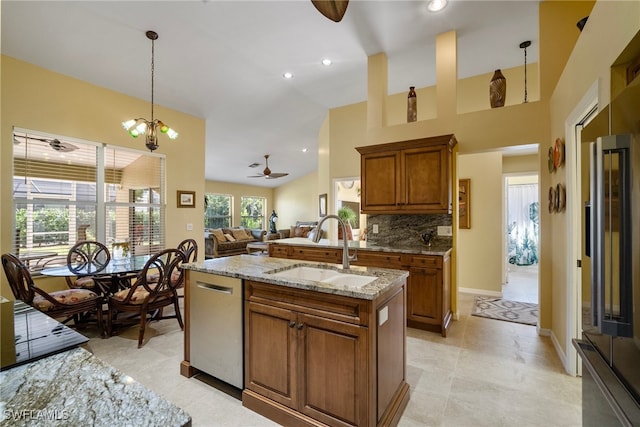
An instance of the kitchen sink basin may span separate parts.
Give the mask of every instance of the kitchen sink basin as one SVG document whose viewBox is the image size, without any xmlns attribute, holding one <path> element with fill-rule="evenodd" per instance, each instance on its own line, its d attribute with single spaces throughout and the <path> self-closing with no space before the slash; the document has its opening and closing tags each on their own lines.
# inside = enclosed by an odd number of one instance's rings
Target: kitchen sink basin
<svg viewBox="0 0 640 427">
<path fill-rule="evenodd" d="M 313 281 L 351 288 L 359 288 L 377 279 L 377 277 L 373 276 L 340 272 L 332 269 L 308 266 L 294 266 L 284 270 L 271 273 L 273 276 L 293 280 L 302 280 Z"/>
</svg>

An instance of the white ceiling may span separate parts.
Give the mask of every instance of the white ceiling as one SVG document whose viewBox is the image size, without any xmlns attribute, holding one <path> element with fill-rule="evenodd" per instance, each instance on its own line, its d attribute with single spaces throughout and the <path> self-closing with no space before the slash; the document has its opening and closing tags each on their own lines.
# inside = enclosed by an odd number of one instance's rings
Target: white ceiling
<svg viewBox="0 0 640 427">
<path fill-rule="evenodd" d="M 336 23 L 322 16 L 308 0 L 262 1 L 24 1 L 1 0 L 2 53 L 27 62 L 132 96 L 150 100 L 150 70 L 151 42 L 144 36 L 147 30 L 155 30 L 160 35 L 155 44 L 155 103 L 206 119 L 206 179 L 275 187 L 312 172 L 317 168 L 317 135 L 329 108 L 366 101 L 367 57 L 384 51 L 388 56 L 389 93 L 407 92 L 409 86 L 423 87 L 435 84 L 435 36 L 454 29 L 458 37 L 458 74 L 462 78 L 520 65 L 524 59 L 519 43 L 529 39 L 533 43 L 527 50 L 527 62 L 538 62 L 538 1 L 519 0 L 503 1 L 451 1 L 444 11 L 434 14 L 427 11 L 425 1 L 351 1 L 342 22 Z M 264 154 L 270 154 L 269 165 L 273 172 L 289 172 L 288 177 L 276 179 L 247 178 L 264 168 Z M 327 56 L 334 64 L 325 68 L 319 61 Z M 160 144 L 181 144 L 181 139 L 172 142 L 161 136 Z M 295 74 L 288 82 L 281 77 L 286 70 Z M 261 163 L 257 169 L 248 168 L 251 163 Z"/>
</svg>

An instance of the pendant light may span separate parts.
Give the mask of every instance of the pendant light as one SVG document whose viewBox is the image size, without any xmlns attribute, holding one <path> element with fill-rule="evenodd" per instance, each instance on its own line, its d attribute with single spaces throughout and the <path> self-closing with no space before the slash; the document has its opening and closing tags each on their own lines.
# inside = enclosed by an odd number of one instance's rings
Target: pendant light
<svg viewBox="0 0 640 427">
<path fill-rule="evenodd" d="M 132 137 L 136 138 L 141 135 L 145 135 L 145 145 L 151 152 L 158 148 L 158 140 L 157 142 L 158 131 L 165 134 L 172 140 L 178 138 L 178 133 L 159 120 L 154 118 L 154 43 L 158 38 L 158 34 L 154 31 L 150 30 L 146 32 L 146 37 L 151 40 L 152 44 L 151 55 L 151 120 L 147 120 L 143 118 L 132 119 L 122 123 L 122 125 L 129 133 Z"/>
<path fill-rule="evenodd" d="M 524 103 L 528 103 L 527 84 L 527 50 L 526 50 L 530 45 L 531 47 L 531 41 L 528 40 L 521 43 L 520 43 L 519 47 L 524 50 Z"/>
</svg>

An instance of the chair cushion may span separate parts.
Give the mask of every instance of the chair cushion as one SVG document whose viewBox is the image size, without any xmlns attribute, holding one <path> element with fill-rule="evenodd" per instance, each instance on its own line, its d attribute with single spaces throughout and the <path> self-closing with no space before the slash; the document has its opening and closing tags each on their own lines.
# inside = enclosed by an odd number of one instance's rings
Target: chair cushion
<svg viewBox="0 0 640 427">
<path fill-rule="evenodd" d="M 80 277 L 71 283 L 70 287 L 74 289 L 94 289 L 95 287 L 95 281 L 93 278 L 89 277 Z"/>
<path fill-rule="evenodd" d="M 227 241 L 231 242 L 235 242 L 236 241 L 235 237 L 234 237 L 230 234 L 224 234 L 225 237 Z"/>
<path fill-rule="evenodd" d="M 141 285 L 136 287 L 132 296 L 128 303 L 132 304 L 139 305 L 143 303 L 145 299 L 149 296 L 149 292 L 145 288 L 145 287 Z M 119 301 L 124 301 L 131 289 L 124 289 L 112 295 L 112 299 L 113 298 Z M 150 284 L 149 287 L 152 288 L 156 285 Z"/>
<path fill-rule="evenodd" d="M 147 282 L 148 284 L 153 283 L 157 283 L 159 280 L 159 273 L 153 273 L 147 275 Z M 171 282 L 174 283 L 180 278 L 180 271 L 178 270 L 174 270 L 171 276 Z"/>
<path fill-rule="evenodd" d="M 92 291 L 84 289 L 69 289 L 67 290 L 57 291 L 49 293 L 50 296 L 60 303 L 71 305 L 83 301 L 97 298 L 97 295 Z M 33 300 L 33 306 L 42 311 L 50 311 L 56 308 L 53 304 L 45 299 L 41 295 L 36 295 Z"/>
</svg>

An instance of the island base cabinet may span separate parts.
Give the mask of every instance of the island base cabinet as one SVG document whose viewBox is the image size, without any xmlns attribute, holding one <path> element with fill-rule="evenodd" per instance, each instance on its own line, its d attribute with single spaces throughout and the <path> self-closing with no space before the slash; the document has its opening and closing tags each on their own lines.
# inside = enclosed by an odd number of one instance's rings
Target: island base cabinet
<svg viewBox="0 0 640 427">
<path fill-rule="evenodd" d="M 405 289 L 404 282 L 379 301 L 373 302 L 294 289 L 283 292 L 280 286 L 248 281 L 245 285 L 245 387 L 242 398 L 244 406 L 284 426 L 363 426 L 396 425 L 409 399 L 409 387 L 406 382 L 405 311 Z"/>
<path fill-rule="evenodd" d="M 368 385 L 366 379 L 367 368 L 366 359 L 367 338 L 364 327 L 251 302 L 247 306 L 247 389 L 254 391 L 267 398 L 327 425 L 342 426 L 366 425 L 366 392 Z"/>
<path fill-rule="evenodd" d="M 442 268 L 431 268 L 413 267 L 409 269 L 410 274 L 408 282 L 408 296 L 407 301 L 408 309 L 407 326 L 441 333 L 445 338 L 452 319 L 449 288 L 450 277 L 449 257 L 444 257 Z"/>
</svg>

